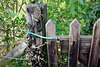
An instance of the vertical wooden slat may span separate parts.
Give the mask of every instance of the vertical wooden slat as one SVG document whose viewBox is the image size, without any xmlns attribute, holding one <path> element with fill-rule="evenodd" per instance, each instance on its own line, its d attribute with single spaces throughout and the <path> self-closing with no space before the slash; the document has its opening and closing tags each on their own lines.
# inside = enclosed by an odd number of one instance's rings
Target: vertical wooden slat
<svg viewBox="0 0 100 67">
<path fill-rule="evenodd" d="M 42 28 L 42 36 L 46 36 L 45 25 L 47 22 L 47 4 L 42 5 L 45 7 L 41 9 L 41 14 L 42 14 L 41 18 Z M 43 43 L 45 43 L 45 41 L 47 40 L 43 39 Z"/>
<path fill-rule="evenodd" d="M 28 24 L 32 25 L 33 23 L 32 19 L 31 14 L 29 11 L 29 5 L 26 5 L 26 16 L 27 24 Z M 31 35 L 29 36 L 30 40 L 29 43 L 29 47 L 33 46 L 32 45 L 32 39 Z M 30 27 L 28 30 L 31 31 Z"/>
<path fill-rule="evenodd" d="M 36 33 L 37 34 L 42 35 L 42 30 L 39 31 L 39 29 L 37 29 L 42 27 L 41 22 L 41 9 L 40 11 L 37 7 L 39 6 L 37 5 L 27 5 L 26 8 L 26 15 L 27 23 L 30 24 L 29 31 L 32 32 Z M 33 35 L 29 34 L 29 40 L 30 38 L 29 42 L 29 46 L 27 46 L 31 49 L 33 47 L 31 47 L 33 44 L 33 42 L 38 45 L 42 44 L 42 39 L 38 38 L 34 38 L 33 40 Z M 35 63 L 32 59 L 32 67 L 33 67 Z M 39 59 L 38 62 L 40 61 Z M 38 57 L 40 57 L 39 55 Z"/>
<path fill-rule="evenodd" d="M 31 12 L 30 14 L 28 10 L 29 10 L 28 5 L 26 5 L 26 6 L 26 15 L 27 23 L 32 24 L 33 23 L 31 15 Z"/>
<path fill-rule="evenodd" d="M 76 20 L 78 19 L 74 19 L 72 23 L 70 25 L 70 29 L 69 42 L 69 67 L 77 67 L 77 64 L 79 52 L 79 48 L 80 34 L 80 27 L 81 29 L 80 23 Z"/>
<path fill-rule="evenodd" d="M 48 45 L 47 43 L 48 55 L 48 63 L 49 67 L 57 67 L 57 49 L 55 40 L 47 40 Z M 46 24 L 46 36 L 49 37 L 56 37 L 56 26 L 52 20 L 49 20 Z"/>
<path fill-rule="evenodd" d="M 99 51 L 100 47 L 99 49 L 100 43 L 100 20 L 99 18 L 95 24 L 94 23 L 93 32 L 93 36 L 91 45 L 89 58 L 88 65 L 88 67 L 97 67 L 98 63 L 98 61 L 99 57 L 98 59 Z"/>
<path fill-rule="evenodd" d="M 33 30 L 31 27 L 31 30 L 28 31 L 33 32 L 37 34 L 42 35 L 42 31 L 38 31 L 37 27 L 38 27 L 39 24 L 41 29 L 42 25 L 41 24 L 41 10 L 40 10 L 36 7 L 39 5 L 27 5 L 26 8 L 26 13 L 27 23 L 29 23 L 33 28 L 34 26 Z M 42 44 L 42 39 L 38 38 L 34 38 L 36 39 L 36 44 Z M 38 22 L 38 26 L 37 24 Z M 36 20 L 37 20 L 37 21 L 36 22 Z M 39 22 L 39 20 L 40 20 L 40 21 Z"/>
</svg>

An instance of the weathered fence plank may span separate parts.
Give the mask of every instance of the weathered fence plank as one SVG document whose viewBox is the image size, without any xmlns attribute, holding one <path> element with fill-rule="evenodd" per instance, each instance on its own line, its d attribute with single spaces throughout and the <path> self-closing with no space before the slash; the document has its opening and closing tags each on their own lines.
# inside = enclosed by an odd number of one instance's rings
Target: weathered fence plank
<svg viewBox="0 0 100 67">
<path fill-rule="evenodd" d="M 74 19 L 72 23 L 70 25 L 70 29 L 69 42 L 69 67 L 77 67 L 78 57 L 79 53 L 79 49 L 80 37 L 80 27 L 81 29 L 80 23 L 76 20 L 78 19 Z"/>
<path fill-rule="evenodd" d="M 37 4 L 35 5 L 29 4 L 31 5 L 27 5 L 26 8 L 26 16 L 27 22 L 29 25 L 29 30 L 28 28 L 29 31 L 37 34 L 42 35 L 42 30 L 38 30 L 42 28 L 41 21 L 41 8 L 39 8 Z M 33 37 L 33 35 L 29 34 L 29 40 L 30 38 L 29 42 L 29 46 L 27 46 L 31 49 L 32 49 L 32 45 L 35 44 L 39 45 L 42 44 L 42 39 L 41 38 Z M 32 59 L 32 65 L 33 67 L 35 63 Z M 33 44 L 33 42 L 34 42 L 34 43 Z"/>
<path fill-rule="evenodd" d="M 91 42 L 92 36 L 83 35 L 85 36 L 81 35 L 80 38 L 80 53 L 89 53 L 90 44 Z M 62 36 L 63 35 L 59 36 L 60 38 L 61 49 L 61 53 L 68 53 L 69 49 L 69 36 L 64 35 Z M 80 57 L 81 57 L 81 56 L 80 55 Z"/>
<path fill-rule="evenodd" d="M 81 35 L 80 38 L 80 46 L 79 50 L 80 48 L 79 53 L 79 61 L 86 66 L 88 64 L 88 60 L 89 56 L 88 58 L 89 55 L 90 47 L 92 36 L 84 35 L 85 36 Z M 60 38 L 61 49 L 61 53 L 68 53 L 69 49 L 68 47 L 69 45 L 69 36 L 63 35 L 64 36 L 59 36 Z"/>
<path fill-rule="evenodd" d="M 37 9 L 37 5 L 26 5 L 26 14 L 27 24 L 29 24 L 30 25 L 28 30 L 31 32 L 37 33 L 35 32 L 38 31 L 34 28 L 36 28 L 36 21 L 38 21 L 37 18 L 38 20 L 41 13 L 41 11 Z M 32 45 L 32 35 L 30 33 L 29 37 L 30 41 L 29 42 L 29 47 L 33 46 Z M 38 39 L 37 38 L 37 40 L 38 40 Z M 37 41 L 36 40 L 36 42 L 37 42 Z"/>
<path fill-rule="evenodd" d="M 88 35 L 81 35 L 80 38 L 80 46 L 79 50 L 80 48 L 79 53 L 79 59 L 80 63 L 84 64 L 86 67 L 88 65 L 88 61 L 89 57 L 90 47 L 92 36 Z M 60 35 L 62 36 L 57 36 L 60 37 L 61 51 L 61 53 L 68 53 L 69 49 L 68 47 L 69 45 L 69 36 L 63 35 L 64 36 Z M 99 63 L 98 61 L 98 63 L 100 67 L 100 62 Z M 99 61 L 100 61 L 100 57 L 99 56 Z M 100 54 L 100 50 L 99 48 L 99 52 Z"/>
<path fill-rule="evenodd" d="M 48 46 L 47 44 L 48 54 L 48 61 L 49 67 L 57 67 L 57 49 L 56 42 L 55 41 L 57 40 L 47 40 Z M 56 26 L 52 20 L 49 20 L 46 24 L 46 36 L 49 37 L 56 37 Z"/>
<path fill-rule="evenodd" d="M 89 58 L 88 67 L 97 67 L 99 58 L 98 59 L 99 54 L 99 51 L 100 47 L 99 49 L 100 43 L 100 20 L 99 18 L 95 24 L 94 23 L 93 32 L 93 37 L 90 50 L 90 54 Z"/>
<path fill-rule="evenodd" d="M 42 13 L 41 17 L 42 29 L 42 36 L 46 36 L 45 25 L 47 22 L 47 4 L 44 4 L 43 7 L 45 7 L 41 9 L 41 15 Z M 45 43 L 46 40 L 45 39 L 41 39 L 44 41 L 41 43 Z"/>
<path fill-rule="evenodd" d="M 33 23 L 32 20 L 31 13 L 29 13 L 29 9 L 27 4 L 26 6 L 26 15 L 27 23 L 32 24 Z"/>
</svg>

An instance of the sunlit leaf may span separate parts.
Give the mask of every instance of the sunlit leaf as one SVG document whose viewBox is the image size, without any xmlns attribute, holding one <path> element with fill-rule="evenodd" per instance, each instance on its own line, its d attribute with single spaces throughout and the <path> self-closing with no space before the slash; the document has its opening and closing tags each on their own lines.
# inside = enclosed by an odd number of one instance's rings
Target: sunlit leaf
<svg viewBox="0 0 100 67">
<path fill-rule="evenodd" d="M 4 4 L 5 3 L 9 0 L 3 0 Z"/>
<path fill-rule="evenodd" d="M 10 47 L 10 51 L 14 48 L 14 44 L 13 43 Z"/>
<path fill-rule="evenodd" d="M 64 2 L 60 3 L 60 7 L 63 8 L 63 9 L 67 7 L 66 4 L 65 0 Z"/>
<path fill-rule="evenodd" d="M 16 19 L 17 16 L 18 18 L 18 13 L 13 13 L 13 11 L 9 9 L 6 9 L 6 11 L 8 14 L 10 18 L 11 16 L 12 20 Z"/>
<path fill-rule="evenodd" d="M 5 42 L 9 40 L 10 38 L 11 37 L 6 37 L 1 41 Z"/>
</svg>

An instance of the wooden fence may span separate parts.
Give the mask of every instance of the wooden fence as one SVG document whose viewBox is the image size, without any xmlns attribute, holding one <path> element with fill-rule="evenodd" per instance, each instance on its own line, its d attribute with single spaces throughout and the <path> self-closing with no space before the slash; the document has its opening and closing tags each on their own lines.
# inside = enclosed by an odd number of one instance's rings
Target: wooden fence
<svg viewBox="0 0 100 67">
<path fill-rule="evenodd" d="M 69 67 L 77 67 L 78 63 L 78 60 L 86 66 L 91 67 L 95 67 L 99 66 L 100 62 L 97 61 L 100 61 L 99 55 L 100 51 L 100 35 L 99 37 L 100 31 L 100 19 L 97 20 L 94 25 L 93 30 L 93 36 L 80 36 L 80 31 L 81 27 L 79 21 L 78 23 L 77 19 L 75 19 L 71 22 L 70 27 L 70 33 L 69 37 L 67 36 L 62 36 L 58 37 L 62 40 L 60 40 L 61 48 L 61 53 L 69 53 Z M 57 50 L 58 44 L 54 42 L 56 41 L 54 40 L 47 40 L 48 44 L 48 57 L 49 67 L 57 67 L 57 51 L 59 52 L 59 49 Z M 46 31 L 47 37 L 55 37 L 56 35 L 56 26 L 52 20 L 49 20 L 46 24 Z"/>
<path fill-rule="evenodd" d="M 58 66 L 57 61 L 57 54 L 58 56 L 59 61 L 61 57 L 61 53 L 67 53 L 69 54 L 68 65 L 70 67 L 77 67 L 78 65 L 78 61 L 83 64 L 87 67 L 98 67 L 96 66 L 100 67 L 100 60 L 99 55 L 100 51 L 99 47 L 100 49 L 100 35 L 99 37 L 100 31 L 100 19 L 97 20 L 94 25 L 93 30 L 93 36 L 80 36 L 81 26 L 77 19 L 75 19 L 71 22 L 70 27 L 70 35 L 68 36 L 57 36 L 59 37 L 55 40 L 51 39 L 53 40 L 47 40 L 48 57 L 48 63 L 49 67 L 56 67 Z M 30 29 L 29 30 L 29 31 L 33 31 L 32 30 L 37 34 L 45 36 L 45 32 L 47 37 L 56 37 L 56 27 L 55 23 L 51 20 L 50 19 L 47 23 L 47 5 L 42 5 L 45 7 L 40 10 L 41 11 L 37 10 L 36 4 L 35 6 L 29 5 L 27 5 L 26 8 L 27 23 L 35 25 L 34 24 L 36 23 L 34 22 L 33 21 L 34 18 L 31 17 L 35 16 L 37 19 L 34 20 L 40 20 L 41 24 L 40 27 L 42 27 L 42 32 L 37 32 L 37 26 L 33 27 L 36 29 L 35 31 Z M 36 40 L 36 44 L 40 44 L 44 42 L 45 40 L 41 41 L 43 40 L 41 38 L 37 38 Z M 32 45 L 32 43 L 30 40 L 29 45 Z M 40 17 L 39 15 L 40 13 L 41 15 Z M 32 39 L 31 36 L 30 39 Z M 45 31 L 46 28 L 46 33 Z M 43 17 L 42 15 L 43 13 Z M 37 17 L 39 16 L 39 18 Z"/>
</svg>

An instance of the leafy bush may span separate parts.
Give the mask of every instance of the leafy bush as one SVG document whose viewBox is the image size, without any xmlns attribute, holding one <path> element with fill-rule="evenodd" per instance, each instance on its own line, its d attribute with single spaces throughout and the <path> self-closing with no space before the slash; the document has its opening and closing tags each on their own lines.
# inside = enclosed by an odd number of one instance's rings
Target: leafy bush
<svg viewBox="0 0 100 67">
<path fill-rule="evenodd" d="M 15 37 L 20 38 L 25 34 L 25 24 L 26 22 L 25 15 L 21 15 L 23 16 L 20 18 L 18 17 L 18 13 L 12 13 L 14 12 L 8 9 L 5 11 L 7 14 L 7 16 L 1 16 L 0 19 L 1 23 L 0 24 L 1 26 L 0 27 L 2 30 L 6 30 L 4 31 L 7 36 L 6 35 L 2 41 L 4 42 L 7 42 L 15 39 Z M 14 42 L 15 44 L 15 41 Z"/>
<path fill-rule="evenodd" d="M 68 35 L 69 33 L 69 26 L 72 21 L 76 18 L 80 23 L 82 28 L 81 29 L 81 34 L 83 35 L 87 35 L 88 33 L 88 35 L 92 34 L 92 28 L 94 23 L 99 17 L 100 13 L 99 12 L 100 10 L 99 5 L 100 7 L 100 2 L 94 1 L 77 0 L 69 0 L 71 1 L 66 0 L 64 1 L 60 1 L 59 6 L 58 4 L 54 2 L 50 3 L 48 3 L 48 19 L 52 19 L 55 23 L 57 27 L 57 35 L 62 35 L 60 34 Z"/>
<path fill-rule="evenodd" d="M 99 2 L 95 0 L 89 1 L 91 0 L 51 0 L 53 1 L 49 0 L 48 1 L 48 9 L 47 13 L 48 17 L 48 21 L 50 18 L 56 25 L 57 35 L 62 35 L 60 34 L 67 35 L 69 34 L 69 28 L 70 30 L 69 26 L 70 24 L 75 18 L 80 22 L 81 26 L 81 34 L 84 35 L 91 35 L 92 33 L 92 31 L 93 25 L 98 18 L 99 18 L 100 14 L 100 2 Z M 0 3 L 0 35 L 1 33 L 0 37 L 2 37 L 0 41 L 2 41 L 2 44 L 7 44 L 16 43 L 18 42 L 17 38 L 24 38 L 26 37 L 22 37 L 26 34 L 25 32 L 26 28 L 25 30 L 26 20 L 24 12 L 25 12 L 24 9 L 21 15 L 19 10 L 19 14 L 18 12 L 18 8 L 22 8 L 23 7 L 18 7 L 17 2 L 18 3 L 19 2 L 20 4 L 20 2 L 16 0 L 16 3 L 16 4 L 14 4 L 15 2 L 12 0 L 1 0 Z M 26 66 L 26 67 L 28 66 L 26 62 L 22 61 L 18 61 L 18 65 L 17 63 L 14 63 L 17 61 L 13 61 L 9 66 L 13 66 L 17 67 L 17 65 L 22 66 Z M 59 66 L 65 65 L 66 67 L 67 61 L 65 64 L 64 59 Z M 67 59 L 67 54 L 62 54 L 63 57 Z M 13 44 L 10 48 L 10 50 L 12 50 L 14 46 Z M 26 4 L 29 2 L 25 1 L 24 0 L 23 5 L 24 3 Z M 43 1 L 46 3 L 47 3 L 46 0 Z M 15 6 L 16 5 L 17 5 L 16 8 L 15 10 Z M 25 5 L 24 8 L 25 10 Z M 25 65 L 23 64 L 26 63 Z M 8 9 L 9 8 L 11 9 Z"/>
</svg>

